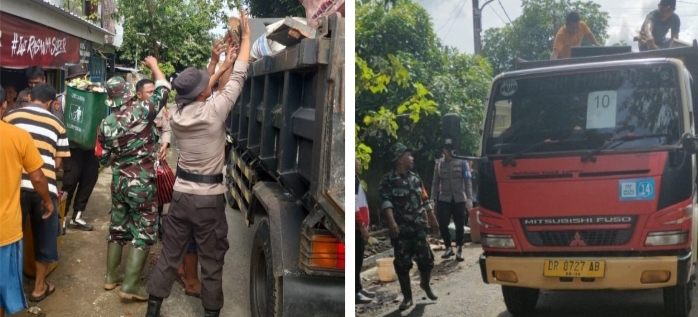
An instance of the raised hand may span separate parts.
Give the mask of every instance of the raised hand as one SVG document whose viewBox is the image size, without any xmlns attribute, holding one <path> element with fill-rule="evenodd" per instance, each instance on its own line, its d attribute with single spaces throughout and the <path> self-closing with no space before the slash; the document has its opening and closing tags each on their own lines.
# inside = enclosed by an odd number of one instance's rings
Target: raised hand
<svg viewBox="0 0 698 317">
<path fill-rule="evenodd" d="M 241 26 L 240 25 L 242 33 L 241 36 L 244 39 L 249 39 L 251 35 L 251 33 L 249 25 L 249 19 L 248 15 L 246 11 L 242 9 L 239 9 L 240 14 Z"/>
<path fill-rule="evenodd" d="M 143 64 L 147 67 L 152 70 L 156 68 L 158 68 L 158 63 L 157 59 L 152 56 L 149 56 L 144 59 Z"/>
<path fill-rule="evenodd" d="M 221 39 L 216 39 L 213 44 L 211 57 L 212 61 L 218 62 L 220 58 L 220 54 L 225 50 L 226 43 Z"/>
</svg>

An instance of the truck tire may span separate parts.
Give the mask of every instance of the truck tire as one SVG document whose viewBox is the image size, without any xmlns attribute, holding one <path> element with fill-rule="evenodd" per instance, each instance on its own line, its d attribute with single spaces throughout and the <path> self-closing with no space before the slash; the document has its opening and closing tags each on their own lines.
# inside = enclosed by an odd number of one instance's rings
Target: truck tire
<svg viewBox="0 0 698 317">
<path fill-rule="evenodd" d="M 225 197 L 228 204 L 231 208 L 240 211 L 239 206 L 237 202 L 230 193 L 229 190 L 231 189 L 227 189 L 226 194 L 225 192 Z"/>
<path fill-rule="evenodd" d="M 268 220 L 264 219 L 259 225 L 254 238 L 250 266 L 250 306 L 253 317 L 280 317 L 283 315 L 282 310 L 283 295 L 282 290 L 282 278 L 274 278 L 273 269 L 270 232 Z"/>
<path fill-rule="evenodd" d="M 535 310 L 540 290 L 528 288 L 507 286 L 502 286 L 502 293 L 507 310 L 514 316 L 523 316 L 531 313 Z"/>
<path fill-rule="evenodd" d="M 663 290 L 664 306 L 668 316 L 675 317 L 688 317 L 692 306 L 692 291 L 693 279 L 688 283 L 665 288 Z"/>
</svg>

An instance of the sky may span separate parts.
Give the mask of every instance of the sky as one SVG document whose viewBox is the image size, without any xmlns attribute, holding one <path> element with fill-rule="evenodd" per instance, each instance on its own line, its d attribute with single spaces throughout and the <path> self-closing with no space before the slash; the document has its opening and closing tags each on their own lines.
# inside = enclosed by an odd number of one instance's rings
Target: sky
<svg viewBox="0 0 698 317">
<path fill-rule="evenodd" d="M 435 31 L 443 44 L 456 47 L 463 52 L 474 53 L 473 38 L 472 0 L 413 0 L 425 8 L 431 16 Z M 646 15 L 657 8 L 659 0 L 596 0 L 595 2 L 601 5 L 601 10 L 608 12 L 610 16 L 607 32 L 609 37 L 605 44 L 610 46 L 622 40 L 633 45 L 633 50 L 637 51 L 637 43 L 633 41 L 633 37 L 643 22 Z M 482 12 L 482 23 L 483 31 L 490 28 L 503 27 L 509 20 L 507 16 L 513 20 L 521 15 L 521 0 L 495 0 L 487 5 Z M 681 18 L 681 30 L 679 36 L 680 40 L 691 42 L 698 37 L 698 0 L 678 0 L 676 14 Z M 487 0 L 480 0 L 480 5 L 484 4 Z M 579 12 L 584 20 L 583 12 Z"/>
</svg>

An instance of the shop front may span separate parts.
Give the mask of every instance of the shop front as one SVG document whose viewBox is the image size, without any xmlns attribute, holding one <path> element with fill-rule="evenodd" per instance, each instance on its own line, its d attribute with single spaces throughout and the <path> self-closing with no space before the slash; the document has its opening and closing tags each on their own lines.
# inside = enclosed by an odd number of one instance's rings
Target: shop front
<svg viewBox="0 0 698 317">
<path fill-rule="evenodd" d="M 72 65 L 79 64 L 91 72 L 89 79 L 95 82 L 104 82 L 104 77 L 106 64 L 103 58 L 103 54 L 94 54 L 93 49 L 105 47 L 104 36 L 111 33 L 74 16 L 60 16 L 66 12 L 59 8 L 42 3 L 27 2 L 18 3 L 10 2 L 7 6 L 3 5 L 0 11 L 0 85 L 8 91 L 8 97 L 12 97 L 12 90 L 18 92 L 27 87 L 26 68 L 36 66 L 42 67 L 46 75 L 47 83 L 51 84 L 59 92 L 64 91 L 65 68 Z"/>
</svg>

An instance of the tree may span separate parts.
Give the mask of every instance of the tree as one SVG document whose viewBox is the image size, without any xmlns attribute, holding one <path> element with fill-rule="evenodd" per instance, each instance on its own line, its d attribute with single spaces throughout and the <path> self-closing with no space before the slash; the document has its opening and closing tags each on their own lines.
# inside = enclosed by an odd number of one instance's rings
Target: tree
<svg viewBox="0 0 698 317">
<path fill-rule="evenodd" d="M 387 150 L 390 145 L 397 141 L 404 143 L 413 150 L 412 154 L 415 158 L 415 169 L 427 184 L 432 175 L 434 154 L 441 146 L 441 115 L 451 112 L 457 113 L 461 119 L 463 135 L 459 153 L 473 153 L 479 143 L 478 129 L 482 121 L 483 106 L 486 99 L 492 74 L 490 63 L 480 56 L 468 55 L 441 45 L 433 29 L 431 18 L 424 8 L 411 0 L 359 0 L 356 9 L 356 113 L 356 156 L 369 171 L 364 179 L 369 187 L 377 185 L 381 176 L 392 167 Z M 368 195 L 372 205 L 378 204 L 377 190 L 369 190 Z"/>
<path fill-rule="evenodd" d="M 604 43 L 608 37 L 607 33 L 609 14 L 601 9 L 601 5 L 590 1 L 552 0 L 522 0 L 522 15 L 503 28 L 494 28 L 486 30 L 483 39 L 483 46 L 482 55 L 487 57 L 493 65 L 495 74 L 513 69 L 515 57 L 527 60 L 541 60 L 548 59 L 552 51 L 555 36 L 559 29 L 564 26 L 567 13 L 573 10 L 577 10 L 599 42 Z M 582 45 L 590 45 L 585 38 Z"/>
<path fill-rule="evenodd" d="M 96 23 L 100 18 L 98 12 L 97 7 L 100 3 L 100 0 L 65 0 L 62 4 L 63 9 L 79 16 L 91 22 Z"/>
<path fill-rule="evenodd" d="M 250 13 L 253 17 L 260 18 L 282 18 L 288 16 L 292 16 L 305 17 L 305 10 L 300 0 L 243 0 L 243 4 L 250 9 Z"/>
<path fill-rule="evenodd" d="M 118 51 L 118 61 L 130 64 L 142 60 L 146 55 L 151 55 L 162 61 L 170 62 L 177 69 L 182 69 L 190 66 L 202 68 L 207 64 L 210 54 L 211 45 L 214 37 L 209 31 L 213 29 L 220 23 L 227 23 L 227 18 L 223 10 L 224 6 L 232 7 L 236 4 L 236 0 L 119 0 L 117 16 L 123 19 L 124 35 L 124 40 Z"/>
</svg>

